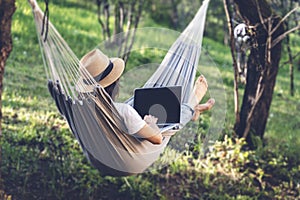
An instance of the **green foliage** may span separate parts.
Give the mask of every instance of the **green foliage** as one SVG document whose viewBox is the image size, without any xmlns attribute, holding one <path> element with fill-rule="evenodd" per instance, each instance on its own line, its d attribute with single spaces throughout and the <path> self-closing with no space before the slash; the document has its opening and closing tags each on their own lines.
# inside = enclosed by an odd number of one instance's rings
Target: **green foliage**
<svg viewBox="0 0 300 200">
<path fill-rule="evenodd" d="M 175 0 L 169 1 L 163 0 L 154 0 L 156 1 L 151 1 L 145 10 L 151 19 L 155 22 L 163 25 L 170 28 L 182 31 L 194 17 L 201 5 L 203 1 L 199 0 L 193 2 L 186 0 L 179 0 L 181 1 Z M 209 8 L 215 8 L 213 9 L 208 9 L 206 19 L 206 27 L 210 28 L 205 30 L 205 34 L 211 36 L 209 37 L 219 42 L 223 42 L 224 34 L 224 30 L 226 23 L 226 19 L 222 0 L 217 0 L 213 1 L 210 1 Z"/>
<path fill-rule="evenodd" d="M 165 51 L 157 49 L 143 49 L 145 50 L 137 51 L 132 51 L 126 67 L 126 71 L 132 70 L 133 69 L 137 66 L 141 66 L 145 64 L 154 63 L 161 63 L 161 62 L 163 59 Z"/>
<path fill-rule="evenodd" d="M 158 199 L 161 197 L 163 197 L 160 193 L 159 189 L 154 185 L 153 184 L 150 179 L 145 178 L 141 176 L 137 176 L 139 177 L 132 177 L 124 178 L 124 180 L 125 184 L 124 184 L 120 187 L 119 192 L 124 194 L 125 199 L 142 199 L 146 200 L 147 199 Z"/>
<path fill-rule="evenodd" d="M 292 199 L 299 196 L 299 160 L 294 157 L 284 157 L 285 150 L 275 153 L 266 148 L 262 149 L 257 152 L 243 150 L 245 146 L 245 139 L 231 139 L 225 135 L 224 140 L 218 142 L 210 148 L 210 150 L 203 158 L 194 158 L 192 154 L 188 154 L 177 161 L 171 166 L 167 170 L 163 170 L 153 177 L 156 182 L 161 184 L 162 192 L 166 192 L 167 199 L 262 199 L 281 199 L 284 197 L 288 199 Z M 177 166 L 175 171 L 172 166 Z M 179 162 L 182 167 L 178 168 Z M 180 191 L 179 194 L 175 191 Z"/>
<path fill-rule="evenodd" d="M 177 27 L 176 26 L 176 25 L 173 19 L 174 19 L 174 9 L 177 9 L 177 6 L 179 2 L 178 0 L 172 1 L 168 0 L 166 1 L 156 0 L 154 1 L 150 1 L 149 0 L 148 5 L 145 10 L 149 14 L 150 18 L 154 20 L 155 22 L 171 28 Z"/>
</svg>

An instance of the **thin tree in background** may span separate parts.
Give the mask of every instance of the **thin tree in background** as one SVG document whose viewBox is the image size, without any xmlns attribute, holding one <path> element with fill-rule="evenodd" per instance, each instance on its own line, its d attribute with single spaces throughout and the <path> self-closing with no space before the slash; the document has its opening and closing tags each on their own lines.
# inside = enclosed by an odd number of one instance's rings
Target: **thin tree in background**
<svg viewBox="0 0 300 200">
<path fill-rule="evenodd" d="M 116 56 L 122 57 L 125 62 L 127 62 L 129 58 L 131 49 L 133 44 L 136 32 L 142 14 L 143 6 L 146 0 L 133 0 L 128 2 L 123 0 L 119 0 L 112 2 L 108 0 L 97 0 L 98 16 L 98 21 L 102 29 L 102 34 L 104 38 L 107 42 L 107 44 L 112 45 L 107 47 L 108 48 L 118 47 L 118 55 Z M 112 25 L 111 27 L 110 21 L 111 17 L 114 17 L 113 34 L 111 32 Z M 124 33 L 124 37 L 115 37 L 120 33 Z M 115 8 L 112 14 L 111 12 L 111 7 Z"/>
<path fill-rule="evenodd" d="M 290 36 L 288 34 L 286 37 L 286 41 L 288 56 L 288 60 L 290 76 L 290 95 L 293 96 L 294 96 L 295 91 L 294 80 L 294 58 L 291 46 Z M 290 26 L 291 28 L 291 24 L 295 23 L 296 26 L 299 26 L 299 20 L 296 13 L 298 12 L 294 12 L 294 18 L 291 20 L 287 20 L 285 23 L 288 30 Z M 288 5 L 287 5 L 290 11 L 293 7 L 295 3 L 292 1 L 290 1 Z"/>
<path fill-rule="evenodd" d="M 295 27 L 299 26 L 300 14 L 299 16 L 300 13 L 296 11 L 299 6 L 300 1 L 294 0 L 284 0 L 280 1 L 276 0 L 271 0 L 274 6 L 273 7 L 275 8 L 276 12 L 283 13 L 290 13 L 287 15 L 292 15 L 293 13 L 293 17 L 291 17 L 287 18 L 284 22 L 287 30 L 291 27 Z M 294 96 L 295 89 L 294 80 L 294 70 L 295 60 L 298 54 L 294 55 L 293 54 L 293 46 L 297 45 L 298 44 L 293 44 L 291 40 L 289 35 L 286 36 L 285 44 L 288 56 L 288 61 L 283 63 L 284 65 L 288 64 L 289 65 L 290 85 L 290 96 Z"/>
<path fill-rule="evenodd" d="M 292 51 L 290 45 L 290 38 L 288 34 L 286 38 L 286 43 L 288 54 L 288 59 L 289 57 L 288 63 L 289 63 L 290 79 L 290 95 L 293 96 L 294 96 L 294 63 L 293 65 L 294 61 L 292 54 Z M 287 23 L 285 23 L 287 28 L 289 28 L 289 24 Z"/>
<path fill-rule="evenodd" d="M 2 138 L 2 103 L 3 81 L 4 73 L 5 69 L 5 65 L 8 58 L 13 47 L 12 42 L 11 31 L 12 17 L 14 13 L 16 8 L 15 5 L 15 0 L 0 0 L 0 53 L 0 138 Z M 2 175 L 0 170 L 0 199 L 6 199 L 7 197 L 2 190 L 3 186 L 2 185 Z M 2 162 L 2 145 L 0 148 L 0 165 Z"/>
<path fill-rule="evenodd" d="M 238 73 L 236 57 L 234 49 L 235 49 L 235 41 L 233 31 L 233 21 L 232 23 L 233 16 L 230 8 L 231 6 L 231 1 L 229 0 L 223 0 L 224 7 L 226 15 L 227 20 L 227 24 L 229 32 L 230 40 L 230 47 L 232 56 L 234 73 L 234 110 L 235 114 L 236 124 L 239 124 L 240 119 L 239 103 L 238 80 Z"/>
</svg>

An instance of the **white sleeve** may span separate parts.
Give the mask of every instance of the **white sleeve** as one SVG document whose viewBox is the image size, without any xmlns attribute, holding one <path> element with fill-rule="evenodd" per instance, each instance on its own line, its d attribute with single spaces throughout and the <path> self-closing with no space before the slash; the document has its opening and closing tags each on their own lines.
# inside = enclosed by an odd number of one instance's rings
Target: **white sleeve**
<svg viewBox="0 0 300 200">
<path fill-rule="evenodd" d="M 134 108 L 129 105 L 125 104 L 123 104 L 121 109 L 119 110 L 120 114 L 123 118 L 125 125 L 128 131 L 128 134 L 132 134 L 131 135 L 136 133 L 143 128 L 146 124 L 146 123 L 137 112 Z"/>
</svg>

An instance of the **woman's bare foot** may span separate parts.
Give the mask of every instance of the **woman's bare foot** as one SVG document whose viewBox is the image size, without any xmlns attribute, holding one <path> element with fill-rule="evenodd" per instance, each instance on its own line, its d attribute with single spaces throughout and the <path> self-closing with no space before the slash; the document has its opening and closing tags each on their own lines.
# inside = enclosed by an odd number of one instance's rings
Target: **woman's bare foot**
<svg viewBox="0 0 300 200">
<path fill-rule="evenodd" d="M 197 104 L 200 103 L 200 102 L 206 93 L 207 91 L 208 85 L 206 79 L 203 75 L 200 75 L 197 79 L 194 86 L 194 93 L 197 100 Z"/>
<path fill-rule="evenodd" d="M 197 79 L 194 85 L 193 91 L 189 101 L 189 105 L 192 107 L 194 107 L 199 104 L 202 99 L 206 93 L 207 91 L 208 85 L 206 80 L 204 76 L 202 75 L 200 75 Z"/>
<path fill-rule="evenodd" d="M 211 109 L 215 103 L 215 99 L 212 98 L 210 99 L 205 103 L 203 104 L 199 104 L 195 106 L 194 110 L 194 114 L 191 120 L 194 121 L 198 120 L 199 117 L 202 112 L 206 111 Z"/>
</svg>

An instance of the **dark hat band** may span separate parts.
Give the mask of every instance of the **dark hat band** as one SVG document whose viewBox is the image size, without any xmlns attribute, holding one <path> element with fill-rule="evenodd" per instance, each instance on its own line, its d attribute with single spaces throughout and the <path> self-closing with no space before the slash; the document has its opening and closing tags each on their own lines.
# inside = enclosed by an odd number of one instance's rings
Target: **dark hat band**
<svg viewBox="0 0 300 200">
<path fill-rule="evenodd" d="M 104 79 L 112 70 L 114 66 L 114 64 L 110 61 L 109 60 L 109 64 L 103 72 L 98 75 L 93 77 L 96 82 L 98 82 Z M 88 85 L 91 85 L 92 83 L 86 79 L 83 79 L 83 82 Z"/>
</svg>

